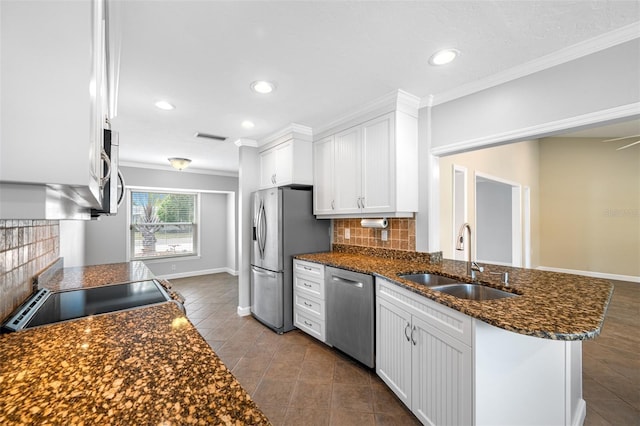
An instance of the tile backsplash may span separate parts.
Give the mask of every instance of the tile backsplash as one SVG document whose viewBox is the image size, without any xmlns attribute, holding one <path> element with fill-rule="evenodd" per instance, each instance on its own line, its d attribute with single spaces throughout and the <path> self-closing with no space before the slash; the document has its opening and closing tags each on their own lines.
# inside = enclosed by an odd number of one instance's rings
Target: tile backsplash
<svg viewBox="0 0 640 426">
<path fill-rule="evenodd" d="M 361 219 L 333 219 L 333 244 L 338 244 L 377 248 L 381 248 L 411 251 L 415 251 L 416 244 L 415 241 L 415 218 L 392 218 L 388 219 L 387 236 L 387 241 L 382 241 L 382 233 L 383 229 L 364 228 L 360 225 Z M 345 229 L 349 229 L 349 239 L 345 238 Z"/>
<path fill-rule="evenodd" d="M 59 222 L 44 220 L 0 220 L 0 320 L 4 319 L 33 292 L 33 278 L 44 269 L 59 258 L 60 249 L 59 236 Z"/>
</svg>

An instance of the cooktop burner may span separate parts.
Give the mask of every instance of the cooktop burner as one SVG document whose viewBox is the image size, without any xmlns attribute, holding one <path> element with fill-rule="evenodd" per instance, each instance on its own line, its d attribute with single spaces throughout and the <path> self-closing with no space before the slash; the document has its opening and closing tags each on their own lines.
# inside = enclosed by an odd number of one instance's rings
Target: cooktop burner
<svg viewBox="0 0 640 426">
<path fill-rule="evenodd" d="M 159 283 L 154 280 L 143 281 L 81 289 L 69 290 L 55 293 L 45 289 L 41 289 L 29 298 L 9 319 L 2 327 L 3 331 L 15 331 L 68 320 L 143 306 L 172 300 Z"/>
</svg>

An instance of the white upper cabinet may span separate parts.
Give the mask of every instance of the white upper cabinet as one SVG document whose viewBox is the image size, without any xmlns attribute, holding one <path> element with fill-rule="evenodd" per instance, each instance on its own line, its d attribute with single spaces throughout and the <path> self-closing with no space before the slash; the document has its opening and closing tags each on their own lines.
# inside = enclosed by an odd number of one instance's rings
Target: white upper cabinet
<svg viewBox="0 0 640 426">
<path fill-rule="evenodd" d="M 261 150 L 259 155 L 260 161 L 260 187 L 265 188 L 289 185 L 313 185 L 312 161 L 311 128 L 293 124 L 265 140 L 260 142 Z"/>
<path fill-rule="evenodd" d="M 386 103 L 359 117 L 351 118 L 321 133 L 314 143 L 314 214 L 323 218 L 368 217 L 382 216 L 391 217 L 411 217 L 418 208 L 418 163 L 417 118 L 418 98 L 398 90 Z"/>
<path fill-rule="evenodd" d="M 2 52 L 0 151 L 0 181 L 10 186 L 18 184 L 47 185 L 47 192 L 59 192 L 79 206 L 100 208 L 103 167 L 102 150 L 104 128 L 108 128 L 109 108 L 109 93 L 116 93 L 117 69 L 113 66 L 108 70 L 107 58 L 116 56 L 107 41 L 108 29 L 106 4 L 104 0 L 82 1 L 51 1 L 42 2 L 14 1 L 0 3 Z"/>
<path fill-rule="evenodd" d="M 314 176 L 314 181 L 313 202 L 315 214 L 331 214 L 335 207 L 335 203 L 333 195 L 334 177 L 334 137 L 330 136 L 313 144 Z"/>
</svg>

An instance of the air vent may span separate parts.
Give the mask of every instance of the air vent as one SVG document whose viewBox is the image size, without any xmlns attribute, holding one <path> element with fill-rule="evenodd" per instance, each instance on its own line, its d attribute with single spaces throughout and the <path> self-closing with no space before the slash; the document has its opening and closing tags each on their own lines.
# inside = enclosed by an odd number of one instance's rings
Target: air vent
<svg viewBox="0 0 640 426">
<path fill-rule="evenodd" d="M 221 141 L 223 141 L 227 139 L 227 137 L 216 135 L 198 132 L 196 132 L 194 136 L 196 137 L 210 139 Z"/>
</svg>

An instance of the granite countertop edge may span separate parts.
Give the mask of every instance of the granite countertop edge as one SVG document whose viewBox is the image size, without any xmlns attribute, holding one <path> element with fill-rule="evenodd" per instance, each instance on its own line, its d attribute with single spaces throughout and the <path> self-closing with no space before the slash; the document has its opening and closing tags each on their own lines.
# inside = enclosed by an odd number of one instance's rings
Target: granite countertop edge
<svg viewBox="0 0 640 426">
<path fill-rule="evenodd" d="M 366 253 L 332 251 L 332 252 L 301 254 L 294 258 L 333 267 L 374 275 L 417 294 L 489 324 L 508 331 L 529 336 L 554 340 L 571 341 L 592 339 L 598 336 L 604 323 L 605 315 L 613 293 L 613 285 L 605 280 L 575 275 L 521 268 L 482 264 L 486 268 L 478 282 L 484 285 L 515 293 L 520 297 L 482 301 L 465 300 L 433 290 L 425 286 L 400 278 L 400 274 L 429 272 L 457 279 L 463 282 L 472 282 L 466 275 L 466 262 L 435 258 L 435 262 L 401 259 L 391 257 L 380 257 Z M 507 287 L 500 283 L 500 275 L 492 276 L 487 272 L 509 272 L 511 284 Z M 594 296 L 590 306 L 586 307 L 577 299 L 581 296 Z M 571 294 L 580 288 L 580 295 Z"/>
</svg>

